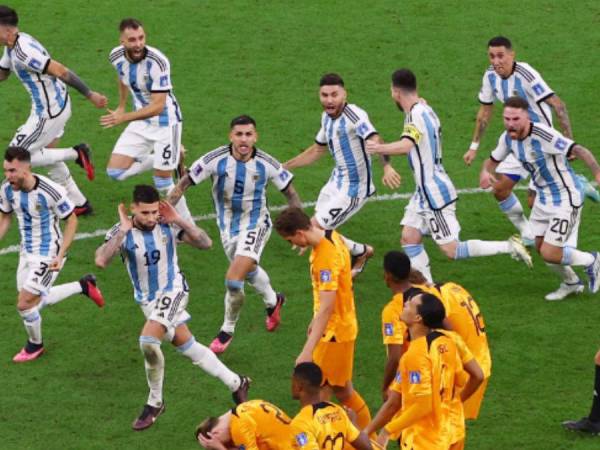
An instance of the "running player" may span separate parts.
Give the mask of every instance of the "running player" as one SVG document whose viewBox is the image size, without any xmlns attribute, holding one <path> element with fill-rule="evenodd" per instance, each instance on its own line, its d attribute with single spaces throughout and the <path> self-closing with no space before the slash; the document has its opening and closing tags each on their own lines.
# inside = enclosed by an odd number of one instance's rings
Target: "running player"
<svg viewBox="0 0 600 450">
<path fill-rule="evenodd" d="M 116 109 L 101 117 L 100 122 L 104 128 L 110 128 L 123 123 L 129 123 L 116 143 L 107 167 L 107 175 L 116 180 L 123 180 L 146 171 L 154 170 L 153 184 L 163 196 L 169 193 L 174 187 L 172 172 L 177 168 L 182 156 L 181 136 L 182 132 L 182 115 L 173 91 L 171 77 L 170 62 L 160 50 L 146 45 L 146 34 L 141 22 L 133 18 L 125 18 L 119 25 L 121 45 L 112 50 L 109 58 L 118 75 L 119 91 L 119 103 Z M 175 205 L 178 212 L 188 220 L 192 219 L 184 197 Z M 134 110 L 130 112 L 125 111 L 129 92 L 132 98 Z"/>
<path fill-rule="evenodd" d="M 102 295 L 96 284 L 96 280 L 93 274 L 84 275 L 79 281 L 52 286 L 64 264 L 66 253 L 72 242 L 77 228 L 77 219 L 74 213 L 74 207 L 63 188 L 47 178 L 31 172 L 31 155 L 26 149 L 19 147 L 8 147 L 4 157 L 4 174 L 6 179 L 0 187 L 0 240 L 5 235 L 10 225 L 12 212 L 17 218 L 21 239 L 21 250 L 17 275 L 17 288 L 18 292 L 17 309 L 23 321 L 28 337 L 27 345 L 13 358 L 13 362 L 26 362 L 38 358 L 44 351 L 41 327 L 42 321 L 40 313 L 45 306 L 53 305 L 70 296 L 80 293 L 90 297 L 100 308 L 105 304 Z M 64 237 L 60 229 L 59 220 L 65 220 Z"/>
<path fill-rule="evenodd" d="M 273 331 L 279 326 L 281 308 L 285 300 L 283 294 L 276 294 L 271 285 L 268 274 L 259 264 L 261 255 L 270 236 L 272 224 L 267 207 L 266 189 L 268 182 L 272 182 L 286 197 L 290 206 L 300 206 L 300 200 L 292 184 L 293 175 L 285 169 L 275 158 L 255 147 L 258 137 L 255 120 L 246 114 L 233 119 L 230 124 L 229 143 L 208 153 L 193 163 L 188 174 L 181 179 L 169 198 L 172 205 L 190 187 L 210 178 L 213 185 L 213 198 L 224 251 L 230 262 L 226 275 L 225 316 L 220 330 L 210 347 L 215 353 L 223 353 L 231 342 L 245 297 L 244 284 L 245 279 L 262 295 L 267 312 L 266 325 L 267 331 Z"/>
<path fill-rule="evenodd" d="M 355 343 L 358 332 L 351 272 L 350 254 L 340 235 L 335 230 L 324 230 L 318 226 L 299 208 L 286 208 L 275 221 L 275 229 L 284 239 L 298 247 L 312 249 L 310 257 L 310 273 L 313 291 L 313 317 L 308 327 L 307 338 L 303 348 L 295 363 L 315 362 L 323 371 L 323 384 L 334 393 L 340 403 L 356 413 L 359 428 L 363 428 L 371 421 L 369 408 L 361 396 L 354 388 L 352 382 Z"/>
<path fill-rule="evenodd" d="M 226 450 L 232 448 L 250 450 L 289 450 L 292 437 L 292 431 L 290 425 L 291 421 L 287 414 L 273 404 L 263 400 L 251 400 L 240 404 L 218 417 L 210 417 L 206 419 L 197 427 L 196 438 L 204 448 L 214 450 Z"/>
<path fill-rule="evenodd" d="M 405 251 L 411 260 L 412 267 L 420 271 L 431 282 L 432 278 L 429 266 L 429 258 L 422 243 L 423 235 L 430 234 L 443 252 L 451 259 L 459 259 L 500 254 L 510 254 L 513 258 L 521 260 L 531 267 L 531 258 L 519 238 L 513 237 L 506 241 L 459 240 L 460 226 L 456 217 L 456 202 L 458 198 L 454 186 L 442 164 L 441 131 L 440 121 L 432 108 L 421 102 L 417 92 L 417 83 L 415 75 L 409 69 L 399 69 L 392 74 L 392 98 L 405 114 L 404 129 L 400 140 L 387 144 L 367 143 L 367 151 L 372 154 L 407 155 L 414 174 L 416 190 L 407 207 L 400 225 L 403 225 L 401 243 Z"/>
<path fill-rule="evenodd" d="M 159 192 L 153 186 L 137 185 L 133 191 L 132 217 L 128 216 L 124 205 L 120 204 L 118 210 L 120 221 L 108 233 L 104 244 L 96 250 L 95 263 L 104 269 L 119 252 L 128 271 L 134 290 L 134 297 L 147 319 L 139 338 L 140 349 L 143 353 L 147 380 L 150 392 L 142 413 L 133 423 L 133 429 L 139 431 L 150 427 L 165 410 L 163 395 L 164 359 L 161 344 L 163 340 L 170 341 L 180 353 L 206 372 L 218 378 L 232 391 L 235 403 L 246 401 L 249 379 L 232 372 L 207 348 L 196 341 L 186 324 L 191 317 L 186 310 L 189 296 L 186 280 L 178 265 L 176 246 L 178 240 L 200 249 L 207 249 L 213 244 L 204 231 L 195 226 L 193 222 L 183 219 L 169 203 L 159 201 Z"/>
<path fill-rule="evenodd" d="M 315 143 L 299 155 L 283 164 L 288 170 L 312 164 L 329 151 L 336 163 L 328 183 L 321 189 L 312 220 L 313 224 L 325 230 L 333 230 L 338 228 L 353 216 L 375 192 L 370 157 L 365 151 L 365 142 L 381 142 L 378 133 L 370 121 L 367 113 L 356 105 L 347 103 L 347 95 L 342 78 L 337 74 L 330 73 L 323 76 L 320 81 L 319 97 L 324 111 L 321 117 L 321 127 L 315 139 Z M 342 237 L 354 260 L 353 269 L 353 277 L 362 271 L 366 262 L 373 254 L 373 248 L 366 244 L 358 243 Z M 384 168 L 383 184 L 396 189 L 400 184 L 400 177 L 389 163 L 389 158 L 382 157 Z"/>
<path fill-rule="evenodd" d="M 536 238 L 536 247 L 546 264 L 558 273 L 562 281 L 558 290 L 547 295 L 546 300 L 560 300 L 571 294 L 583 292 L 583 284 L 571 266 L 585 266 L 588 277 L 589 292 L 596 293 L 600 287 L 600 255 L 596 252 L 585 252 L 577 249 L 578 232 L 584 197 L 581 185 L 567 159 L 572 156 L 581 159 L 590 169 L 597 183 L 600 183 L 600 167 L 590 151 L 549 126 L 532 122 L 528 114 L 529 104 L 525 99 L 515 96 L 505 100 L 503 116 L 506 130 L 500 137 L 496 148 L 484 164 L 484 168 L 491 176 L 500 163 L 511 155 L 516 158 L 530 174 L 537 193 L 530 218 L 532 229 Z"/>
<path fill-rule="evenodd" d="M 92 208 L 73 180 L 64 161 L 73 160 L 85 170 L 89 181 L 94 179 L 94 168 L 91 161 L 91 152 L 89 146 L 83 143 L 70 148 L 55 148 L 63 134 L 67 122 L 71 115 L 71 101 L 65 84 L 71 86 L 87 98 L 98 108 L 104 108 L 107 103 L 106 97 L 92 90 L 73 72 L 59 62 L 53 59 L 41 43 L 31 36 L 20 31 L 18 27 L 19 18 L 15 10 L 0 4 L 0 44 L 5 46 L 0 62 L 0 81 L 5 81 L 13 71 L 31 96 L 32 106 L 29 118 L 17 131 L 10 145 L 24 148 L 32 154 L 31 161 L 33 167 L 48 166 L 50 178 L 65 188 L 70 199 L 75 205 L 75 215 L 86 215 L 92 213 Z"/>
</svg>

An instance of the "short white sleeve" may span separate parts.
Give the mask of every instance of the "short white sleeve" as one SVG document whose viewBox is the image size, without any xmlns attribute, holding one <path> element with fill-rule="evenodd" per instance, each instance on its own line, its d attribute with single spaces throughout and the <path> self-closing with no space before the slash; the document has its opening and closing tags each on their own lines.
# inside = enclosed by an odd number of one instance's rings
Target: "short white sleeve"
<svg viewBox="0 0 600 450">
<path fill-rule="evenodd" d="M 150 70 L 150 75 L 151 83 L 150 92 L 167 92 L 173 89 L 172 88 L 170 73 L 170 66 L 169 61 L 165 58 L 156 57 L 156 59 L 151 59 L 152 63 Z"/>
<path fill-rule="evenodd" d="M 315 138 L 315 142 L 320 145 L 325 146 L 327 145 L 327 140 L 326 131 L 324 128 L 324 122 L 325 112 L 322 116 L 321 121 L 321 127 L 318 132 Z"/>
<path fill-rule="evenodd" d="M 223 151 L 223 148 L 219 148 L 208 153 L 203 156 L 195 161 L 191 166 L 189 170 L 188 174 L 191 180 L 194 184 L 198 184 L 207 179 L 211 177 L 215 169 L 215 162 L 221 159 L 218 154 Z"/>
<path fill-rule="evenodd" d="M 40 47 L 30 40 L 23 37 L 20 37 L 17 41 L 12 51 L 15 57 L 32 71 L 40 74 L 45 72 L 50 61 L 49 55 L 40 48 Z"/>
<path fill-rule="evenodd" d="M 0 211 L 3 213 L 8 214 L 12 213 L 13 209 L 11 203 L 10 203 L 6 194 L 6 190 L 8 186 L 5 185 L 0 188 Z"/>
<path fill-rule="evenodd" d="M 11 70 L 10 69 L 10 59 L 8 56 L 7 48 L 5 47 L 3 51 L 2 57 L 0 59 L 0 69 L 7 71 Z"/>
<path fill-rule="evenodd" d="M 478 96 L 479 102 L 483 104 L 493 104 L 495 99 L 493 92 L 493 87 L 491 86 L 490 77 L 489 78 L 490 73 L 486 72 L 483 77 L 482 81 L 482 85 Z"/>
<path fill-rule="evenodd" d="M 55 184 L 53 187 L 60 194 L 60 198 L 54 203 L 53 208 L 54 212 L 60 219 L 64 219 L 71 215 L 74 211 L 75 206 L 69 198 L 68 198 L 66 190 L 61 186 Z"/>
<path fill-rule="evenodd" d="M 356 124 L 356 133 L 361 139 L 365 140 L 373 135 L 377 134 L 377 130 L 374 127 L 370 121 L 367 113 L 362 110 L 358 110 L 357 113 L 359 120 Z"/>
<path fill-rule="evenodd" d="M 536 103 L 542 101 L 551 96 L 555 94 L 553 91 L 537 71 L 527 64 L 519 63 L 521 67 L 526 70 L 530 78 L 534 78 L 530 82 L 526 84 L 526 88 L 529 92 L 527 93 Z"/>
<path fill-rule="evenodd" d="M 502 133 L 502 134 L 498 140 L 498 144 L 491 154 L 491 159 L 497 162 L 501 162 L 508 156 L 511 151 L 510 143 L 510 139 L 506 131 Z"/>
</svg>

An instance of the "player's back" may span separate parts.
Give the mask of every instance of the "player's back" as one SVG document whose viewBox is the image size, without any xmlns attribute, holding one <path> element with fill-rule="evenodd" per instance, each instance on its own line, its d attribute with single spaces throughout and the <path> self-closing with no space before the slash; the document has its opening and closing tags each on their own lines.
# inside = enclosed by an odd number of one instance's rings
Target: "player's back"
<svg viewBox="0 0 600 450">
<path fill-rule="evenodd" d="M 255 444 L 259 450 L 289 450 L 292 438 L 291 419 L 281 409 L 269 402 L 262 400 L 250 400 L 239 405 L 232 409 L 230 429 L 232 439 L 237 448 L 253 448 L 248 446 L 251 443 Z"/>
</svg>

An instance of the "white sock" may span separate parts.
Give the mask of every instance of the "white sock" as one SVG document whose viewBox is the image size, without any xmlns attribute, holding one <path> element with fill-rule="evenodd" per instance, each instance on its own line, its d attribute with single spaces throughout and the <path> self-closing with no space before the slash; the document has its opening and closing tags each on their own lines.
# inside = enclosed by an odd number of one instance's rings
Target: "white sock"
<svg viewBox="0 0 600 450">
<path fill-rule="evenodd" d="M 561 264 L 564 265 L 583 266 L 587 266 L 591 265 L 594 261 L 594 255 L 591 253 L 582 251 L 575 248 L 567 246 L 563 248 L 563 254 Z"/>
<path fill-rule="evenodd" d="M 31 154 L 31 163 L 32 167 L 45 166 L 51 165 L 60 162 L 72 160 L 76 160 L 78 156 L 77 151 L 73 148 L 45 148 L 40 151 Z"/>
<path fill-rule="evenodd" d="M 25 310 L 19 310 L 19 314 L 22 318 L 28 337 L 29 341 L 34 344 L 42 344 L 42 334 L 41 329 L 42 319 L 37 306 L 33 306 L 35 307 Z"/>
<path fill-rule="evenodd" d="M 162 406 L 163 398 L 164 362 L 164 356 L 161 349 L 161 341 L 156 338 L 149 336 L 140 336 L 139 340 L 140 344 L 140 348 L 144 356 L 145 368 L 148 386 L 150 390 L 148 398 L 147 404 L 154 407 Z"/>
<path fill-rule="evenodd" d="M 68 168 L 64 162 L 59 162 L 49 167 L 49 177 L 54 181 L 58 183 L 66 189 L 69 199 L 77 206 L 81 206 L 85 204 L 87 200 L 80 190 L 71 176 Z"/>
<path fill-rule="evenodd" d="M 554 264 L 546 262 L 546 265 L 552 270 L 558 274 L 562 282 L 566 284 L 571 285 L 579 283 L 580 281 L 579 277 L 571 267 L 567 265 Z"/>
<path fill-rule="evenodd" d="M 225 310 L 224 321 L 221 330 L 230 334 L 234 334 L 235 327 L 240 315 L 241 310 L 245 297 L 243 286 L 243 281 L 237 281 L 227 280 L 227 290 L 225 296 Z"/>
<path fill-rule="evenodd" d="M 471 240 L 459 242 L 456 249 L 455 259 L 463 259 L 473 257 L 487 256 L 501 254 L 506 254 L 511 253 L 512 248 L 509 241 L 493 241 Z"/>
<path fill-rule="evenodd" d="M 128 178 L 150 170 L 152 169 L 154 161 L 154 156 L 151 154 L 142 156 L 132 163 L 132 165 L 128 168 L 119 176 L 118 180 L 124 180 Z"/>
<path fill-rule="evenodd" d="M 42 298 L 39 307 L 40 310 L 46 306 L 53 305 L 73 295 L 82 293 L 81 285 L 78 281 L 74 282 L 58 285 L 51 288 L 47 294 L 42 294 Z"/>
<path fill-rule="evenodd" d="M 219 379 L 233 392 L 239 388 L 241 380 L 239 376 L 224 365 L 211 350 L 196 341 L 193 335 L 187 342 L 182 345 L 177 347 L 177 350 L 183 355 L 189 358 L 193 364 L 199 367 L 209 374 Z"/>
<path fill-rule="evenodd" d="M 410 259 L 411 263 L 411 267 L 420 272 L 426 278 L 428 282 L 433 283 L 432 275 L 430 268 L 430 263 L 428 255 L 424 248 L 423 244 L 409 244 L 405 245 L 402 245 L 404 251 Z"/>
<path fill-rule="evenodd" d="M 269 277 L 266 271 L 261 267 L 257 265 L 257 269 L 253 272 L 249 273 L 246 278 L 251 286 L 253 286 L 256 290 L 263 298 L 264 303 L 266 308 L 272 308 L 276 306 L 277 300 L 276 294 L 271 285 Z"/>
<path fill-rule="evenodd" d="M 530 224 L 527 218 L 525 217 L 523 208 L 517 196 L 512 192 L 511 195 L 505 200 L 498 202 L 500 209 L 504 212 L 507 217 L 519 231 L 522 237 L 526 239 L 533 240 L 534 238 Z"/>
<path fill-rule="evenodd" d="M 345 244 L 349 251 L 352 256 L 359 256 L 365 253 L 366 249 L 366 245 L 364 244 L 353 241 L 344 236 L 341 236 Z"/>
</svg>

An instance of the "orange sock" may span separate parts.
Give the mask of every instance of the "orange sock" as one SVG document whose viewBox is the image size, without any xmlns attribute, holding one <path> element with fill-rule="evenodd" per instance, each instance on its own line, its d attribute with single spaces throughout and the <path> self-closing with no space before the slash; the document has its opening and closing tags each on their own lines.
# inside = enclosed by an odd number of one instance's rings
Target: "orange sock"
<svg viewBox="0 0 600 450">
<path fill-rule="evenodd" d="M 361 396 L 355 389 L 353 392 L 349 399 L 344 402 L 343 401 L 343 405 L 352 410 L 357 414 L 357 424 L 359 429 L 364 429 L 371 421 L 371 417 L 369 409 L 363 398 Z"/>
</svg>

